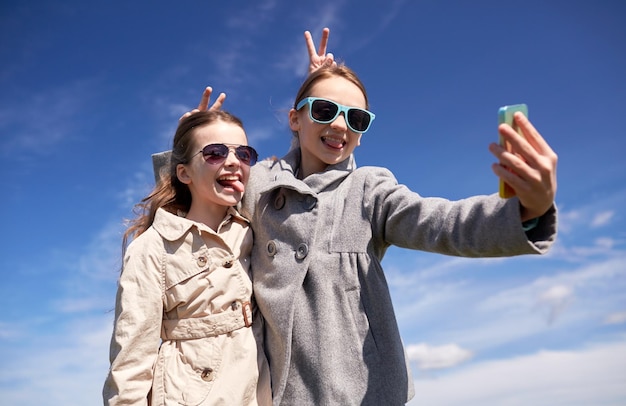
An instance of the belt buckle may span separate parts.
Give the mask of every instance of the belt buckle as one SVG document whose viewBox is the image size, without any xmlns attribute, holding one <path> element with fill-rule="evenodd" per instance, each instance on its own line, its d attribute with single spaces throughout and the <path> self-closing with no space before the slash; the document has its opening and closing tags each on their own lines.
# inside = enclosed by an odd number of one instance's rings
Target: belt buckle
<svg viewBox="0 0 626 406">
<path fill-rule="evenodd" d="M 252 324 L 252 306 L 251 302 L 247 301 L 245 302 L 241 301 L 242 308 L 242 312 L 245 325 L 245 327 L 250 327 Z M 248 310 L 249 312 L 249 317 L 248 314 Z"/>
</svg>

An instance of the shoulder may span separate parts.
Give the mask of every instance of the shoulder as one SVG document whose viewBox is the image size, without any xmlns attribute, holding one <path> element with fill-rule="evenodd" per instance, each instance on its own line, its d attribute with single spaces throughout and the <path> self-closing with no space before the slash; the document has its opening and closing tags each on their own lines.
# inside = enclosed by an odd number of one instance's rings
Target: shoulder
<svg viewBox="0 0 626 406">
<path fill-rule="evenodd" d="M 163 245 L 163 239 L 159 233 L 151 226 L 144 232 L 131 241 L 126 250 L 125 257 L 134 256 L 140 256 L 144 257 L 159 250 Z"/>
<path fill-rule="evenodd" d="M 355 169 L 351 174 L 361 178 L 376 180 L 374 179 L 386 180 L 391 179 L 395 181 L 395 177 L 392 172 L 388 169 L 383 167 L 371 166 L 363 166 Z"/>
<path fill-rule="evenodd" d="M 356 169 L 347 177 L 353 186 L 358 185 L 363 188 L 364 191 L 370 194 L 373 193 L 377 194 L 390 188 L 395 188 L 398 186 L 398 182 L 394 174 L 387 168 L 371 166 L 364 166 Z"/>
<path fill-rule="evenodd" d="M 277 161 L 275 160 L 266 159 L 257 163 L 251 168 L 250 172 L 250 176 L 247 187 L 246 192 L 255 190 L 262 187 L 270 178 L 271 173 Z"/>
<path fill-rule="evenodd" d="M 280 161 L 278 159 L 273 157 L 274 158 L 267 158 L 263 160 L 258 162 L 258 163 L 251 167 L 251 175 L 253 176 L 256 174 L 267 173 L 271 172 L 272 168 Z"/>
<path fill-rule="evenodd" d="M 253 210 L 253 207 L 261 194 L 269 188 L 276 184 L 276 180 L 284 176 L 287 171 L 285 168 L 284 161 L 273 158 L 269 158 L 255 164 L 251 169 L 250 175 L 242 201 L 242 205 L 241 214 L 249 218 L 250 214 Z"/>
<path fill-rule="evenodd" d="M 182 238 L 195 226 L 194 222 L 187 219 L 185 217 L 174 214 L 167 211 L 160 207 L 156 212 L 152 227 L 163 239 L 170 241 L 176 241 Z"/>
</svg>

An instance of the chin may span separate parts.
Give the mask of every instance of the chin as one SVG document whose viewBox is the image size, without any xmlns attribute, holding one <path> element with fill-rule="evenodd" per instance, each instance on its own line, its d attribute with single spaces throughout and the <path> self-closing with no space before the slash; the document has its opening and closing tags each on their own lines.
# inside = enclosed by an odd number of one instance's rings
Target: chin
<svg viewBox="0 0 626 406">
<path fill-rule="evenodd" d="M 229 196 L 224 196 L 220 199 L 222 204 L 225 206 L 236 206 L 241 200 L 243 196 L 243 194 L 239 193 L 238 194 Z"/>
</svg>

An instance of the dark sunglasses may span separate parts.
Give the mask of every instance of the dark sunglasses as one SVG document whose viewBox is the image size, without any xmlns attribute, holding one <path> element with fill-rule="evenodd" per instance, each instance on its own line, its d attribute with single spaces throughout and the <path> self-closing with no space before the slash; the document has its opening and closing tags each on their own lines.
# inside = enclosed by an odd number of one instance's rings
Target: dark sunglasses
<svg viewBox="0 0 626 406">
<path fill-rule="evenodd" d="M 257 162 L 258 156 L 256 150 L 252 147 L 243 145 L 225 144 L 210 144 L 205 146 L 202 150 L 195 154 L 196 155 L 202 153 L 204 160 L 209 164 L 215 165 L 223 163 L 226 159 L 231 149 L 234 151 L 236 157 L 244 164 L 249 165 L 253 165 Z"/>
<path fill-rule="evenodd" d="M 307 97 L 300 101 L 296 106 L 296 110 L 300 110 L 305 104 L 309 104 L 309 117 L 315 122 L 323 124 L 327 124 L 332 122 L 343 112 L 348 126 L 353 132 L 364 133 L 368 130 L 372 122 L 375 118 L 375 114 L 361 108 L 345 106 L 330 100 L 316 97 Z"/>
</svg>

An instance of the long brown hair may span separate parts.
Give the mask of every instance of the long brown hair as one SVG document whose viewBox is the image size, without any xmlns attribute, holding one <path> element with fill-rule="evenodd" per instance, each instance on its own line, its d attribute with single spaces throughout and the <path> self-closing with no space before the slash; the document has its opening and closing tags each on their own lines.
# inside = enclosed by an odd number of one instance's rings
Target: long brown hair
<svg viewBox="0 0 626 406">
<path fill-rule="evenodd" d="M 194 145 L 193 140 L 195 133 L 194 129 L 220 121 L 234 124 L 243 129 L 243 124 L 241 120 L 230 113 L 220 110 L 212 110 L 198 112 L 180 120 L 174 136 L 169 164 L 162 167 L 159 176 L 159 180 L 151 193 L 134 206 L 133 211 L 137 216 L 128 222 L 128 226 L 123 236 L 123 253 L 129 241 L 137 237 L 147 230 L 152 224 L 158 209 L 162 208 L 171 213 L 188 212 L 191 206 L 192 197 L 188 186 L 180 181 L 177 176 L 177 165 L 188 163 L 192 156 L 199 152 L 192 149 Z"/>
</svg>

